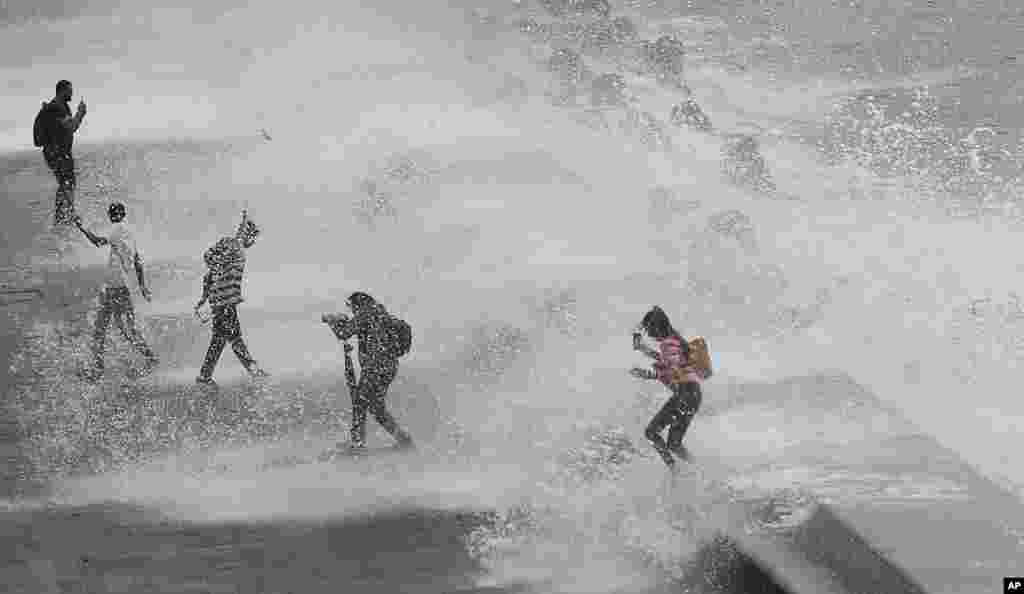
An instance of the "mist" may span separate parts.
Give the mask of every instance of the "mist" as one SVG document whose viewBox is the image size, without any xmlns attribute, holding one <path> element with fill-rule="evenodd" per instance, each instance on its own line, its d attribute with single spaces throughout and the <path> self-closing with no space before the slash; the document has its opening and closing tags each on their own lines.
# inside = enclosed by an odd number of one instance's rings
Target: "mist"
<svg viewBox="0 0 1024 594">
<path fill-rule="evenodd" d="M 364 475 L 355 465 L 326 476 L 324 465 L 256 472 L 275 447 L 316 449 L 317 443 L 226 449 L 208 454 L 230 471 L 196 479 L 172 457 L 110 475 L 71 481 L 61 487 L 70 498 L 142 500 L 196 520 L 360 514 L 410 501 L 450 507 L 507 508 L 524 499 L 596 512 L 616 507 L 623 493 L 544 494 L 549 462 L 593 426 L 620 426 L 639 443 L 648 401 L 661 393 L 625 373 L 643 360 L 629 349 L 629 331 L 651 305 L 662 305 L 682 333 L 707 337 L 718 374 L 706 386 L 705 404 L 714 407 L 717 385 L 776 380 L 830 370 L 845 373 L 981 470 L 1024 484 L 1024 472 L 1007 454 L 1024 449 L 1024 406 L 1013 388 L 1017 374 L 1015 291 L 1023 279 L 1020 266 L 1005 254 L 1017 235 L 1017 223 L 999 218 L 953 219 L 942 206 L 852 166 L 825 168 L 808 145 L 784 138 L 766 144 L 764 153 L 789 200 L 768 200 L 727 185 L 720 180 L 718 143 L 684 129 L 673 133 L 682 150 L 669 157 L 582 127 L 545 103 L 543 75 L 530 60 L 528 44 L 509 35 L 480 33 L 467 5 L 344 1 L 324 3 L 205 3 L 202 11 L 134 5 L 86 10 L 68 20 L 20 22 L 0 39 L 3 77 L 12 82 L 0 105 L 0 146 L 21 147 L 28 136 L 26 118 L 60 78 L 70 78 L 90 109 L 76 146 L 173 138 L 230 139 L 245 150 L 228 151 L 209 170 L 168 169 L 159 188 L 131 190 L 125 195 L 147 262 L 180 267 L 185 278 L 163 278 L 152 304 L 137 306 L 143 316 L 182 314 L 198 296 L 202 250 L 234 228 L 244 207 L 264 231 L 248 255 L 245 310 L 258 320 L 246 332 L 255 356 L 279 378 L 298 378 L 341 367 L 340 346 L 318 322 L 323 311 L 340 310 L 348 292 L 365 290 L 414 325 L 415 341 L 402 373 L 430 370 L 445 377 L 442 410 L 479 445 L 470 461 L 431 456 L 445 438 L 389 473 Z M 706 109 L 727 126 L 759 117 L 765 130 L 783 121 L 816 122 L 832 97 L 855 85 L 758 87 L 756 81 L 704 68 L 693 73 Z M 811 442 L 850 429 L 839 422 L 780 438 L 767 415 L 745 430 L 716 417 L 694 421 L 693 449 L 740 463 L 772 449 L 773 440 Z M 367 225 L 358 218 L 365 178 L 379 179 L 403 156 L 417 179 L 381 185 L 390 213 Z M 480 384 L 462 356 L 478 343 L 498 344 L 515 337 L 502 376 Z M 656 462 L 648 460 L 634 470 L 628 500 L 635 513 L 657 491 Z M 710 227 L 712 216 L 739 210 L 750 222 L 741 239 Z M 666 188 L 677 208 L 666 216 L 652 216 L 652 191 Z M 69 257 L 79 264 L 100 264 L 102 255 L 79 245 Z M 519 99 L 502 96 L 512 73 L 528 91 Z M 97 221 L 105 206 L 87 201 L 84 210 Z M 950 72 L 938 67 L 927 76 L 948 80 Z M 504 15 L 512 7 L 496 3 L 487 8 Z M 653 94 L 648 105 L 669 105 Z M 711 289 L 694 295 L 694 283 Z"/>
</svg>

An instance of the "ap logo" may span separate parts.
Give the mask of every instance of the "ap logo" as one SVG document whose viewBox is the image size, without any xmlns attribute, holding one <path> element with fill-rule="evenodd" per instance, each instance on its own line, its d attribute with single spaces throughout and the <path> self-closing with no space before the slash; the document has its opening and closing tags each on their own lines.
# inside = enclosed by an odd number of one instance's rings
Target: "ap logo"
<svg viewBox="0 0 1024 594">
<path fill-rule="evenodd" d="M 1015 594 L 1024 594 L 1024 577 L 1008 577 L 1004 579 L 1004 594 L 1012 593 Z"/>
</svg>

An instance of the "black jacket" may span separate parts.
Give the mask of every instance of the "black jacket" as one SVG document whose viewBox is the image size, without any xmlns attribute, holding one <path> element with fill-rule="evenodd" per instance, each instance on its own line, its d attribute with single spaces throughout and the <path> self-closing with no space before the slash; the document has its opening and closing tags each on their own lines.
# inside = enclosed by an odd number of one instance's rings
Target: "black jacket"
<svg viewBox="0 0 1024 594">
<path fill-rule="evenodd" d="M 397 370 L 398 360 L 385 349 L 386 334 L 384 328 L 384 323 L 389 316 L 383 306 L 377 305 L 359 310 L 354 316 L 346 321 L 339 321 L 330 324 L 336 336 L 341 340 L 347 340 L 354 336 L 358 339 L 359 364 L 363 372 L 387 372 Z"/>
<path fill-rule="evenodd" d="M 43 148 L 50 151 L 70 153 L 72 149 L 74 133 L 59 122 L 64 118 L 72 116 L 72 112 L 68 104 L 56 99 L 45 104 L 42 115 L 46 141 Z"/>
</svg>

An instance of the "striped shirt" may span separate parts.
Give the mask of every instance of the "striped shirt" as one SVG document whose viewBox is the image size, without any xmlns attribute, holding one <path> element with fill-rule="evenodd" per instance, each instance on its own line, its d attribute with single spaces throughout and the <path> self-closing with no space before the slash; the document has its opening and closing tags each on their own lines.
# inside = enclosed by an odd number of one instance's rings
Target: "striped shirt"
<svg viewBox="0 0 1024 594">
<path fill-rule="evenodd" d="M 244 271 L 245 259 L 244 249 L 239 240 L 233 237 L 226 237 L 221 239 L 204 254 L 204 259 L 210 270 L 204 282 L 204 291 L 208 296 L 211 307 L 221 307 L 240 304 L 243 300 L 241 289 Z"/>
</svg>

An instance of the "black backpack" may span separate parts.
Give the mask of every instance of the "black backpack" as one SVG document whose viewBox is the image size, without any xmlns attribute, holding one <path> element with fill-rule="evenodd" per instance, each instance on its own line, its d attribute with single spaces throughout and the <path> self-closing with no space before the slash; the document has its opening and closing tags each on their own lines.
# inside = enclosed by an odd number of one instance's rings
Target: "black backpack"
<svg viewBox="0 0 1024 594">
<path fill-rule="evenodd" d="M 44 102 L 35 118 L 33 128 L 33 141 L 35 147 L 43 147 L 48 144 L 49 136 L 49 127 L 45 117 L 44 117 L 47 105 Z"/>
<path fill-rule="evenodd" d="M 384 329 L 386 336 L 386 347 L 389 353 L 395 358 L 399 358 L 406 355 L 410 352 L 412 344 L 412 333 L 411 326 L 405 321 L 394 316 L 388 315 L 384 322 Z"/>
</svg>

